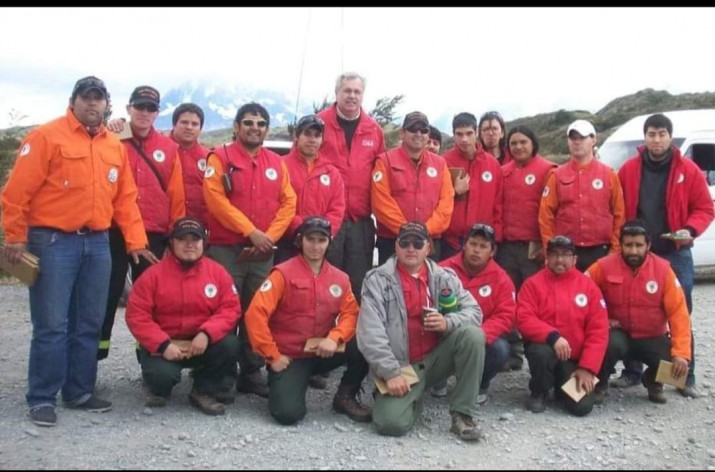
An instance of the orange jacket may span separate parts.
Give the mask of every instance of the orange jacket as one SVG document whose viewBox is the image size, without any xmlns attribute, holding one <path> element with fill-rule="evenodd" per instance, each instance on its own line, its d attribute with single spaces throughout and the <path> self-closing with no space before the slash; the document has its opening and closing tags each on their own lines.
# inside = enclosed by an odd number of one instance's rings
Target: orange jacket
<svg viewBox="0 0 715 472">
<path fill-rule="evenodd" d="M 254 296 L 245 316 L 245 322 L 252 349 L 271 362 L 277 360 L 281 355 L 269 325 L 271 317 L 275 315 L 281 305 L 288 304 L 304 303 L 306 301 L 284 298 L 286 283 L 285 278 L 281 271 L 274 268 Z M 327 336 L 336 342 L 349 342 L 355 334 L 359 307 L 348 282 L 346 289 L 342 290 L 339 313 L 335 327 L 330 330 Z M 318 277 L 325 276 L 329 268 L 334 268 L 325 260 Z M 315 308 L 310 308 L 302 316 L 316 317 Z M 303 258 L 301 254 L 283 264 L 286 264 L 296 258 Z"/>
<path fill-rule="evenodd" d="M 138 191 L 131 173 L 126 150 L 114 134 L 102 127 L 93 139 L 68 107 L 65 117 L 60 117 L 33 130 L 23 140 L 17 159 L 2 194 L 2 219 L 6 242 L 11 243 L 23 243 L 27 241 L 27 227 L 46 226 L 69 232 L 86 226 L 93 230 L 107 230 L 113 218 L 121 229 L 129 251 L 146 248 L 147 240 L 137 202 Z"/>
</svg>

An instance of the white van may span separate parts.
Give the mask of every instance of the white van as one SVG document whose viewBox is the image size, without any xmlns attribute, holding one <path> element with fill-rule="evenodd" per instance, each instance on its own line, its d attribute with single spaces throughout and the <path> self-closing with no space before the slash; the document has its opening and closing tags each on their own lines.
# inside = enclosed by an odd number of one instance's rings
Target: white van
<svg viewBox="0 0 715 472">
<path fill-rule="evenodd" d="M 680 148 L 683 155 L 693 160 L 703 170 L 708 182 L 711 197 L 715 202 L 715 109 L 704 109 L 702 110 L 686 110 L 663 112 L 673 123 L 672 143 Z M 629 157 L 636 155 L 637 147 L 644 144 L 643 124 L 651 114 L 636 116 L 624 124 L 610 136 L 606 140 L 597 152 L 599 159 L 617 170 Z M 703 234 L 696 238 L 692 252 L 696 269 L 700 272 L 715 270 L 715 224 L 711 224 Z"/>
</svg>

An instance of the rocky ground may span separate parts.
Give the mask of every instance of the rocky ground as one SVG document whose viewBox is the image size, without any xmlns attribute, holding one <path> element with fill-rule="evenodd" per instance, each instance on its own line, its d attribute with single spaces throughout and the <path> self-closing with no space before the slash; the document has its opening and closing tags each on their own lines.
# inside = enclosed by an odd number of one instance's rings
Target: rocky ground
<svg viewBox="0 0 715 472">
<path fill-rule="evenodd" d="M 40 428 L 29 422 L 25 399 L 30 330 L 27 289 L 18 285 L 0 285 L 0 360 L 4 371 L 0 377 L 0 469 L 323 469 L 702 469 L 715 470 L 715 317 L 715 282 L 697 284 L 694 293 L 698 385 L 704 397 L 694 400 L 682 398 L 672 387 L 666 387 L 667 405 L 649 403 L 643 386 L 621 391 L 611 389 L 605 403 L 585 418 L 573 418 L 553 404 L 543 414 L 534 414 L 526 410 L 528 370 L 499 375 L 492 383 L 489 402 L 478 410 L 477 419 L 486 435 L 484 442 L 473 444 L 463 443 L 449 432 L 450 423 L 447 399 L 428 398 L 424 414 L 413 432 L 402 438 L 379 437 L 371 425 L 358 424 L 332 412 L 329 405 L 340 375 L 332 374 L 329 391 L 308 391 L 308 417 L 295 427 L 281 427 L 269 416 L 264 398 L 241 395 L 223 417 L 208 417 L 188 404 L 189 380 L 185 375 L 166 408 L 144 408 L 139 367 L 134 354 L 134 343 L 123 322 L 123 311 L 118 314 L 113 347 L 109 359 L 100 363 L 97 391 L 114 402 L 114 410 L 100 415 L 58 408 L 58 425 L 53 428 Z"/>
</svg>

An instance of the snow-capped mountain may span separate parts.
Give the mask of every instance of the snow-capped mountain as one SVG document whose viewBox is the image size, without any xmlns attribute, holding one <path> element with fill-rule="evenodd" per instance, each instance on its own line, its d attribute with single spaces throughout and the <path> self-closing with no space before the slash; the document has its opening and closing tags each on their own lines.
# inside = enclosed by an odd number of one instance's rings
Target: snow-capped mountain
<svg viewBox="0 0 715 472">
<path fill-rule="evenodd" d="M 161 100 L 162 110 L 155 124 L 157 129 L 170 129 L 172 125 L 171 121 L 173 112 L 178 105 L 185 102 L 193 102 L 203 109 L 205 116 L 203 132 L 219 129 L 230 128 L 239 107 L 246 103 L 254 101 L 264 106 L 268 110 L 272 128 L 285 126 L 293 123 L 296 112 L 296 98 L 285 93 L 273 90 L 263 89 L 240 85 L 211 84 L 206 82 L 187 82 L 162 94 Z M 302 99 L 297 113 L 299 117 L 313 112 L 312 104 Z"/>
</svg>

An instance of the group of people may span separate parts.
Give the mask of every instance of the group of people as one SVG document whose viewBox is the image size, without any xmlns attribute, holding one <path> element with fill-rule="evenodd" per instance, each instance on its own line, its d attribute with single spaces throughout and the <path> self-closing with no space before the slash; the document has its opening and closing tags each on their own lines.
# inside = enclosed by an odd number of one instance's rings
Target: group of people
<svg viewBox="0 0 715 472">
<path fill-rule="evenodd" d="M 270 125 L 269 111 L 255 101 L 239 107 L 233 125 L 234 141 L 208 149 L 198 143 L 205 116 L 197 105 L 185 102 L 174 109 L 172 130 L 165 136 L 153 127 L 160 109 L 160 91 L 146 85 L 135 88 L 127 106 L 128 120 L 103 121 L 110 97 L 104 82 L 91 76 L 76 82 L 65 115 L 31 131 L 23 141 L 2 196 L 3 257 L 17 264 L 26 250 L 40 257 L 41 273 L 29 290 L 32 327 L 27 400 L 31 420 L 38 425 L 54 426 L 57 392 L 68 407 L 98 412 L 110 410 L 112 403 L 94 394 L 98 360 L 108 356 L 116 309 L 129 265 L 134 281 L 124 319 L 136 341 L 147 406 L 165 406 L 184 368 L 193 368 L 190 403 L 208 415 L 222 415 L 238 391 L 267 397 L 269 413 L 281 424 L 292 424 L 305 417 L 307 387 L 325 388 L 328 372 L 346 365 L 331 407 L 356 421 L 373 422 L 379 434 L 402 435 L 411 429 L 422 410 L 425 392 L 448 397 L 452 432 L 465 441 L 480 440 L 481 432 L 473 419 L 476 406 L 487 401 L 490 381 L 502 370 L 520 369 L 525 355 L 530 371 L 528 410 L 539 414 L 552 394 L 574 415 L 585 415 L 608 394 L 609 379 L 620 359 L 626 367 L 616 387 L 643 383 L 652 402 L 667 401 L 655 374 L 661 360 L 671 361 L 673 378 L 687 377 L 682 395 L 696 397 L 691 323 L 693 274 L 691 243 L 713 220 L 715 213 L 702 172 L 671 143 L 672 124 L 662 113 L 651 116 L 644 124 L 644 145 L 617 173 L 595 157 L 596 131 L 590 122 L 578 119 L 566 129 L 570 159 L 560 167 L 539 155 L 539 140 L 530 128 L 518 125 L 507 131 L 499 113 L 458 113 L 451 122 L 455 147 L 440 155 L 442 135 L 419 110 L 406 115 L 400 129 L 400 145 L 386 151 L 382 129 L 361 107 L 366 79 L 353 72 L 338 76 L 333 105 L 296 123 L 292 151 L 282 157 L 262 146 Z M 369 372 L 376 384 L 372 409 L 359 399 Z M 561 386 L 572 379 L 583 396 L 578 401 L 563 392 Z M 378 249 L 379 266 L 373 269 L 373 249 Z"/>
</svg>

